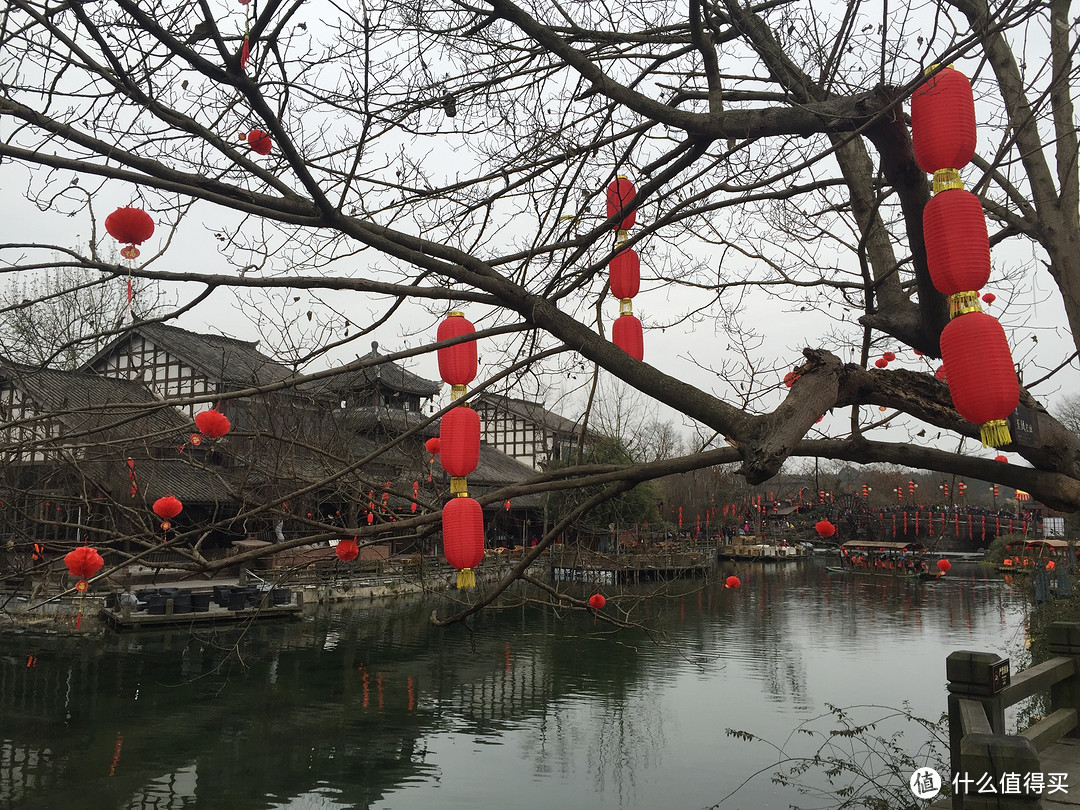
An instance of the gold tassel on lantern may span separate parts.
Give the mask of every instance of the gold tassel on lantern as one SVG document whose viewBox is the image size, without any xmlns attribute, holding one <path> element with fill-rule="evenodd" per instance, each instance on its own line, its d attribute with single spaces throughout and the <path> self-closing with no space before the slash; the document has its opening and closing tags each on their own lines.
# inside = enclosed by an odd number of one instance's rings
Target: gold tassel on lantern
<svg viewBox="0 0 1080 810">
<path fill-rule="evenodd" d="M 458 477 L 452 476 L 450 479 L 450 491 L 451 495 L 463 497 L 467 497 L 467 478 L 463 477 Z"/>
<path fill-rule="evenodd" d="M 476 586 L 476 581 L 474 571 L 471 567 L 459 570 L 457 577 L 457 589 L 474 589 Z"/>
<path fill-rule="evenodd" d="M 932 187 L 932 191 L 935 195 L 943 191 L 955 189 L 963 190 L 964 186 L 958 169 L 952 168 L 943 168 L 935 171 L 933 175 Z"/>
<path fill-rule="evenodd" d="M 1010 431 L 1006 420 L 994 420 L 984 423 L 980 427 L 980 435 L 983 447 L 1004 447 L 1012 442 Z"/>
</svg>

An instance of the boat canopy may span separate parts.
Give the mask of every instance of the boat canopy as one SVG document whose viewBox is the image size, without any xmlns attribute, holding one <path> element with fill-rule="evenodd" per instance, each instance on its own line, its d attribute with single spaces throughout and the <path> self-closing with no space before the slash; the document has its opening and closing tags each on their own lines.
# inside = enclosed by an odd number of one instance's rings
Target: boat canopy
<svg viewBox="0 0 1080 810">
<path fill-rule="evenodd" d="M 904 542 L 863 541 L 850 541 L 841 545 L 842 549 L 866 551 L 879 551 L 883 552 L 890 551 L 920 552 L 925 551 L 925 546 L 917 541 Z"/>
</svg>

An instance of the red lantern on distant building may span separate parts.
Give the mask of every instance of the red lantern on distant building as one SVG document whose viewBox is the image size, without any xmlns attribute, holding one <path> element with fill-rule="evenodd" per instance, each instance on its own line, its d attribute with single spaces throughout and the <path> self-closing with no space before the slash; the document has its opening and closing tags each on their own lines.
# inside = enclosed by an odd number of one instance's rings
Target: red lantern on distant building
<svg viewBox="0 0 1080 810">
<path fill-rule="evenodd" d="M 982 301 L 988 305 L 993 304 L 996 299 L 996 295 L 991 292 L 987 292 L 982 295 Z"/>
<path fill-rule="evenodd" d="M 335 553 L 338 559 L 344 562 L 350 561 L 356 558 L 359 552 L 359 548 L 356 539 L 345 539 L 339 541 L 335 549 Z"/>
<path fill-rule="evenodd" d="M 89 579 L 103 567 L 104 561 L 102 557 L 93 547 L 85 546 L 79 547 L 65 555 L 64 562 L 71 575 L 81 580 Z"/>
<path fill-rule="evenodd" d="M 732 589 L 736 589 L 740 587 L 741 583 L 740 579 L 736 575 L 731 575 L 726 578 L 725 583 L 725 588 Z"/>
<path fill-rule="evenodd" d="M 640 320 L 632 314 L 623 314 L 613 322 L 612 328 L 612 342 L 637 361 L 643 361 L 643 332 Z"/>
<path fill-rule="evenodd" d="M 1002 446 L 1011 442 L 1006 418 L 1017 408 L 1019 400 L 1019 386 L 1006 336 L 999 322 L 993 317 L 980 312 L 972 312 L 952 319 L 941 333 L 940 343 L 944 365 L 948 372 L 948 383 L 955 408 L 962 417 L 980 426 L 980 435 L 984 446 Z"/>
<path fill-rule="evenodd" d="M 594 594 L 588 598 L 588 603 L 591 608 L 595 610 L 599 610 L 605 607 L 606 603 L 605 597 L 601 594 Z"/>
<path fill-rule="evenodd" d="M 943 574 L 947 573 L 951 568 L 951 562 L 947 559 L 942 558 L 938 560 L 936 564 L 939 571 Z"/>
<path fill-rule="evenodd" d="M 433 437 L 425 440 L 425 448 L 432 456 L 440 454 L 440 449 L 441 443 L 439 437 Z"/>
<path fill-rule="evenodd" d="M 815 524 L 815 529 L 819 536 L 826 538 L 832 537 L 836 532 L 836 527 L 827 519 L 823 519 Z"/>
<path fill-rule="evenodd" d="M 444 556 L 450 565 L 459 570 L 457 581 L 457 588 L 475 588 L 475 576 L 473 570 L 483 559 L 484 547 L 484 535 L 482 509 L 477 501 L 467 496 L 453 497 L 444 507 L 442 518 Z"/>
<path fill-rule="evenodd" d="M 443 381 L 456 388 L 466 386 L 476 377 L 478 365 L 478 348 L 475 340 L 469 340 L 455 345 L 439 348 L 437 353 L 440 375 Z M 440 324 L 437 331 L 437 341 L 443 341 L 475 333 L 474 325 L 465 318 L 463 312 L 452 312 Z M 465 391 L 459 391 L 457 395 L 463 395 Z"/>
<path fill-rule="evenodd" d="M 606 195 L 607 215 L 609 219 L 616 216 L 620 211 L 625 209 L 634 199 L 636 195 L 636 189 L 633 183 L 624 176 L 620 175 L 608 186 Z M 618 231 L 627 231 L 635 225 L 636 219 L 636 209 L 625 214 L 623 218 L 614 228 Z"/>
<path fill-rule="evenodd" d="M 196 414 L 194 418 L 195 425 L 200 432 L 212 439 L 220 438 L 226 434 L 231 430 L 231 423 L 226 415 L 215 409 L 210 409 Z"/>
<path fill-rule="evenodd" d="M 138 208 L 130 207 L 121 207 L 106 217 L 105 224 L 106 231 L 119 242 L 128 245 L 121 250 L 121 254 L 124 258 L 133 259 L 139 256 L 140 252 L 136 246 L 152 236 L 155 226 L 152 218 L 144 211 Z"/>
<path fill-rule="evenodd" d="M 1000 454 L 995 456 L 994 460 L 998 462 L 1008 463 L 1008 456 Z"/>
</svg>

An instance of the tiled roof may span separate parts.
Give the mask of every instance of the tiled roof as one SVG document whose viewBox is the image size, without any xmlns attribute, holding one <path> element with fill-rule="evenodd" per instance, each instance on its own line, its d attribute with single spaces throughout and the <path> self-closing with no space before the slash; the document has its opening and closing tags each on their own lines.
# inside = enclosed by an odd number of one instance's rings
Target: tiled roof
<svg viewBox="0 0 1080 810">
<path fill-rule="evenodd" d="M 439 382 L 425 379 L 409 371 L 397 363 L 382 358 L 378 351 L 378 343 L 373 343 L 372 351 L 358 359 L 373 364 L 326 378 L 319 384 L 322 390 L 337 392 L 344 392 L 354 390 L 368 390 L 378 385 L 390 390 L 427 397 L 435 396 L 443 385 Z"/>
<path fill-rule="evenodd" d="M 149 507 L 156 499 L 171 494 L 187 505 L 202 505 L 223 504 L 232 500 L 227 487 L 236 484 L 230 471 L 217 467 L 202 468 L 179 454 L 174 458 L 160 459 L 136 458 L 130 470 L 124 460 L 90 462 L 81 467 L 88 479 L 113 496 L 118 502 Z M 132 471 L 137 487 L 135 495 L 130 494 Z"/>
<path fill-rule="evenodd" d="M 287 379 L 294 375 L 291 369 L 258 351 L 256 342 L 240 340 L 219 335 L 195 333 L 175 326 L 157 323 L 147 323 L 135 327 L 134 331 L 197 370 L 213 381 L 219 382 L 228 387 L 242 387 L 267 384 Z M 108 344 L 87 363 L 87 367 L 92 367 L 112 352 L 130 337 L 125 334 Z"/>
<path fill-rule="evenodd" d="M 0 376 L 22 391 L 45 412 L 58 418 L 70 433 L 87 431 L 94 434 L 94 440 L 102 443 L 135 438 L 146 441 L 173 441 L 176 437 L 187 433 L 190 423 L 171 407 L 165 407 L 142 385 L 130 381 L 108 378 L 89 373 L 42 369 L 0 360 Z"/>
</svg>

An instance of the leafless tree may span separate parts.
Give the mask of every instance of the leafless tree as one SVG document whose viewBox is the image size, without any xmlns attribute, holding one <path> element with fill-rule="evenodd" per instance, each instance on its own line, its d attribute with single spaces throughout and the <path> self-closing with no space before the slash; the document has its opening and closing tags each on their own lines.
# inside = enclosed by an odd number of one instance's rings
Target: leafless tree
<svg viewBox="0 0 1080 810">
<path fill-rule="evenodd" d="M 26 199 L 41 209 L 78 216 L 94 233 L 82 265 L 108 276 L 122 272 L 99 253 L 102 200 L 137 203 L 154 214 L 160 230 L 130 274 L 183 286 L 185 312 L 220 290 L 305 297 L 302 306 L 338 328 L 296 360 L 311 363 L 391 322 L 420 350 L 441 313 L 463 306 L 485 331 L 481 385 L 496 385 L 586 360 L 694 421 L 707 440 L 705 451 L 618 469 L 563 471 L 555 482 L 539 477 L 530 487 L 564 486 L 574 474 L 618 492 L 641 480 L 729 462 L 753 485 L 769 480 L 791 456 L 903 465 L 1015 485 L 1058 510 L 1080 508 L 1080 439 L 1047 412 L 1041 391 L 1075 385 L 1076 344 L 1060 355 L 1038 341 L 1038 317 L 1022 303 L 1035 288 L 1054 290 L 1041 307 L 1061 310 L 1075 342 L 1080 324 L 1080 226 L 1074 92 L 1076 31 L 1067 4 L 937 0 L 870 18 L 859 3 L 714 1 L 607 4 L 362 2 L 329 8 L 276 0 L 218 10 L 195 0 L 98 3 L 10 0 L 0 21 L 0 159 L 23 179 Z M 979 429 L 958 416 L 932 365 L 878 370 L 871 361 L 883 351 L 908 349 L 935 359 L 948 308 L 930 281 L 920 224 L 930 185 L 914 161 L 904 105 L 927 67 L 954 61 L 971 76 L 978 98 L 980 149 L 964 176 L 987 210 L 1002 302 L 1023 382 L 1021 402 L 1037 416 L 1039 441 L 1007 447 L 1029 464 L 997 464 L 986 454 L 948 450 L 915 437 L 976 438 Z M 666 373 L 663 356 L 636 362 L 611 343 L 605 269 L 618 239 L 603 202 L 604 188 L 620 173 L 636 180 L 638 221 L 629 238 L 646 265 L 640 307 L 654 294 L 679 310 L 646 312 L 647 335 L 688 322 L 702 335 L 684 350 L 712 375 L 702 386 Z M 217 259 L 197 269 L 173 236 L 203 221 L 216 240 Z M 782 320 L 799 331 L 802 357 L 780 357 L 767 341 Z M 3 248 L 10 256 L 72 247 L 9 236 Z M 242 139 L 254 128 L 268 133 L 274 149 L 261 157 Z M 884 422 L 909 426 L 911 441 L 880 439 Z M 789 389 L 781 380 L 795 366 L 800 376 Z"/>
</svg>

